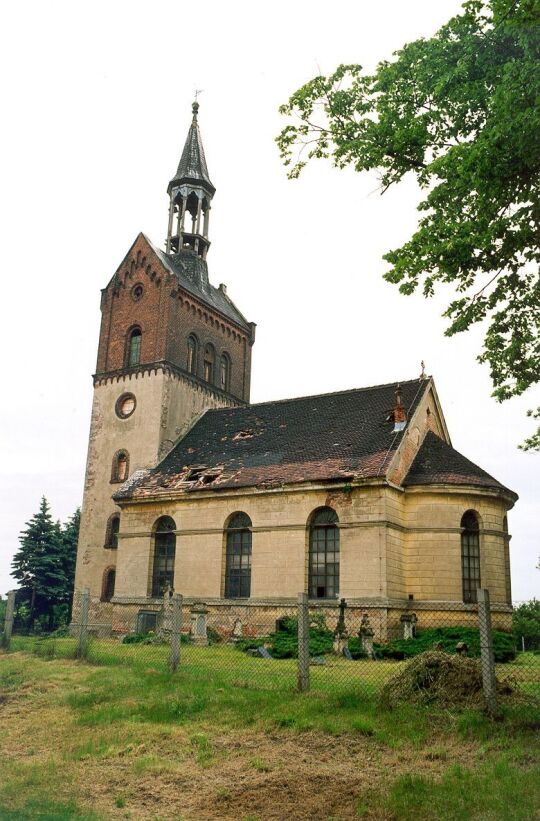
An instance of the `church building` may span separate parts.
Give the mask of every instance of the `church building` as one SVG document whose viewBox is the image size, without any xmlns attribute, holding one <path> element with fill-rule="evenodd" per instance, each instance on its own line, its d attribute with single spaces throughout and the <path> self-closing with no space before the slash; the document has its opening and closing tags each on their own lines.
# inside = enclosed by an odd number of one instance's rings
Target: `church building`
<svg viewBox="0 0 540 821">
<path fill-rule="evenodd" d="M 92 630 L 101 634 L 120 634 L 152 626 L 169 590 L 183 594 L 185 607 L 202 600 L 209 609 L 208 623 L 227 636 L 238 617 L 249 634 L 266 633 L 304 590 L 311 603 L 335 621 L 339 598 L 345 597 L 351 614 L 369 613 L 379 640 L 397 633 L 402 616 L 414 612 L 419 624 L 466 623 L 473 617 L 478 586 L 490 589 L 494 626 L 509 627 L 511 606 L 508 512 L 518 496 L 453 448 L 433 379 L 423 373 L 416 379 L 300 398 L 250 404 L 251 350 L 255 340 L 255 323 L 248 321 L 228 296 L 225 284 L 213 287 L 208 276 L 209 218 L 215 189 L 209 176 L 198 123 L 198 103 L 193 103 L 193 118 L 176 173 L 168 186 L 169 206 L 166 248 L 162 250 L 140 233 L 101 295 L 101 323 L 76 575 L 73 619 L 76 623 L 81 591 L 90 589 Z"/>
</svg>

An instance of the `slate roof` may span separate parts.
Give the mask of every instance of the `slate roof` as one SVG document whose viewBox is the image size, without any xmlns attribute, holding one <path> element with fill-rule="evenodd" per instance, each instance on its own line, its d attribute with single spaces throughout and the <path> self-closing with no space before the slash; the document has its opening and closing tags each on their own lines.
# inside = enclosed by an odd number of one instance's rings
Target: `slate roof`
<svg viewBox="0 0 540 821">
<path fill-rule="evenodd" d="M 195 183 L 201 183 L 203 187 L 209 191 L 212 196 L 215 192 L 215 188 L 210 180 L 202 141 L 197 119 L 198 103 L 193 103 L 193 119 L 187 137 L 176 174 L 169 184 L 168 191 L 184 182 Z"/>
<path fill-rule="evenodd" d="M 388 417 L 395 404 L 396 383 L 334 393 L 250 405 L 246 407 L 208 410 L 187 434 L 156 468 L 136 475 L 115 494 L 115 498 L 140 498 L 166 493 L 253 486 L 268 487 L 311 481 L 345 480 L 383 476 L 403 436 L 403 432 L 394 433 L 394 423 Z M 401 382 L 402 400 L 410 420 L 423 394 L 430 384 L 430 379 Z"/>
<path fill-rule="evenodd" d="M 429 430 L 402 484 L 405 486 L 434 484 L 471 485 L 489 488 L 502 489 L 517 498 L 516 494 L 504 486 L 488 473 L 465 457 Z"/>
<path fill-rule="evenodd" d="M 166 268 L 175 275 L 181 287 L 221 313 L 246 330 L 250 330 L 250 324 L 228 296 L 220 289 L 213 286 L 209 281 L 207 263 L 192 250 L 185 249 L 175 254 L 169 254 L 154 246 L 145 234 L 145 238 Z"/>
</svg>

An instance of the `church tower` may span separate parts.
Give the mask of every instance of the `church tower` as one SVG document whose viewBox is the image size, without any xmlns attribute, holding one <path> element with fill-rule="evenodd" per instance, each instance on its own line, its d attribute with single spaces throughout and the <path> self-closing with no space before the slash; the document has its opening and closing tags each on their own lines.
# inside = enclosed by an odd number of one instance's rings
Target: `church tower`
<svg viewBox="0 0 540 821">
<path fill-rule="evenodd" d="M 229 297 L 224 284 L 217 288 L 210 284 L 206 259 L 209 247 L 209 212 L 215 189 L 210 180 L 198 123 L 198 104 L 194 102 L 192 121 L 176 173 L 168 185 L 169 215 L 165 252 L 154 246 L 144 234 L 140 233 L 101 295 L 101 322 L 77 562 L 73 621 L 76 621 L 80 592 L 89 587 L 91 595 L 91 621 L 96 625 L 110 626 L 112 603 L 116 587 L 116 568 L 122 527 L 120 510 L 111 497 L 136 470 L 155 466 L 207 409 L 248 404 L 250 392 L 251 350 L 255 335 L 255 324 L 248 322 Z"/>
</svg>

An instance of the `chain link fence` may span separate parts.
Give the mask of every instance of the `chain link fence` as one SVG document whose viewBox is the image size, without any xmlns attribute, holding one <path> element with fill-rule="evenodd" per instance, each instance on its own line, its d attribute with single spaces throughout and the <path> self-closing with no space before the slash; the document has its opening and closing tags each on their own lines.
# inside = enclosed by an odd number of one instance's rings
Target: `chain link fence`
<svg viewBox="0 0 540 821">
<path fill-rule="evenodd" d="M 72 624 L 68 635 L 22 636 L 14 632 L 15 593 L 8 597 L 2 641 L 5 649 L 30 651 L 45 658 L 78 658 L 97 665 L 131 665 L 146 670 L 169 671 L 182 679 L 211 681 L 216 688 L 234 686 L 266 690 L 333 691 L 353 688 L 385 700 L 390 707 L 402 700 L 456 699 L 460 703 L 484 707 L 494 715 L 509 696 L 525 704 L 540 698 L 540 652 L 512 630 L 512 612 L 491 609 L 488 590 L 477 590 L 477 603 L 466 609 L 422 610 L 420 604 L 399 614 L 379 605 L 362 608 L 342 600 L 331 606 L 309 602 L 305 593 L 299 594 L 297 604 L 281 607 L 278 618 L 254 607 L 251 618 L 230 620 L 225 630 L 214 609 L 203 602 L 185 601 L 180 594 L 166 594 L 162 606 L 149 609 L 131 608 L 136 614 L 131 631 L 103 637 L 103 625 L 92 624 L 89 591 L 82 593 L 77 622 Z"/>
</svg>

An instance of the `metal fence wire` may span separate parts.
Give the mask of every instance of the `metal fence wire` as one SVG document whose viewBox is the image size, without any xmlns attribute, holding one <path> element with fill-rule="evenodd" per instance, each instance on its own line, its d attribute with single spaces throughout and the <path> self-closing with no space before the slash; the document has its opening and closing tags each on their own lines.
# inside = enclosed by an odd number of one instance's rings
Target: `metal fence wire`
<svg viewBox="0 0 540 821">
<path fill-rule="evenodd" d="M 359 607 L 344 600 L 322 607 L 300 592 L 297 603 L 281 607 L 279 617 L 270 622 L 262 607 L 250 619 L 230 618 L 225 630 L 215 609 L 201 601 L 186 600 L 179 594 L 166 594 L 161 607 L 137 611 L 131 631 L 104 635 L 103 625 L 92 624 L 89 591 L 82 593 L 77 619 L 67 631 L 42 636 L 13 634 L 15 594 L 9 596 L 2 639 L 4 649 L 27 650 L 46 658 L 78 658 L 97 665 L 128 665 L 172 673 L 184 679 L 211 681 L 214 686 L 250 687 L 263 691 L 276 689 L 328 691 L 355 688 L 384 699 L 391 706 L 401 698 L 422 700 L 459 696 L 462 703 L 472 703 L 494 714 L 509 696 L 525 705 L 540 700 L 540 652 L 512 631 L 512 612 L 491 608 L 488 590 L 477 590 L 477 603 L 466 610 L 408 610 L 391 618 L 383 606 Z"/>
</svg>

